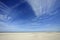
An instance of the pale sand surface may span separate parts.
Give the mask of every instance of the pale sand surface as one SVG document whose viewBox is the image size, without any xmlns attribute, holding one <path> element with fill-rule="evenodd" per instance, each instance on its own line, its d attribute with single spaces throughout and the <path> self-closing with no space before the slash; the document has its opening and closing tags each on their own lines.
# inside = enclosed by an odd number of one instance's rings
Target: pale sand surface
<svg viewBox="0 0 60 40">
<path fill-rule="evenodd" d="M 25 32 L 27 33 L 0 33 L 0 40 L 60 40 L 60 33 L 58 32 L 29 32 L 31 33 Z"/>
</svg>

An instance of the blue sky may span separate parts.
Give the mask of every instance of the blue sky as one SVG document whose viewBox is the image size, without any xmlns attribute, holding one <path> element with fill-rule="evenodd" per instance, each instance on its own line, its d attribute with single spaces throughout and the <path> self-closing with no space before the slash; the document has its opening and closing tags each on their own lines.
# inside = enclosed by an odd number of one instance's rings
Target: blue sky
<svg viewBox="0 0 60 40">
<path fill-rule="evenodd" d="M 8 31 L 14 32 L 15 31 L 60 31 L 60 0 L 34 0 L 36 1 L 30 0 L 0 0 L 0 30 L 1 32 Z"/>
</svg>

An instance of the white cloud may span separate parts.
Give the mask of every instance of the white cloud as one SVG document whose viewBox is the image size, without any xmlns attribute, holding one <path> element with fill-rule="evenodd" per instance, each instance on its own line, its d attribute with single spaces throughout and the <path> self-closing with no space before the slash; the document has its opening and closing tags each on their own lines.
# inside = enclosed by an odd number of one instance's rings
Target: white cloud
<svg viewBox="0 0 60 40">
<path fill-rule="evenodd" d="M 50 9 L 54 6 L 54 2 L 57 0 L 27 0 L 27 1 L 32 7 L 35 12 L 35 15 L 38 17 L 43 14 L 50 11 Z"/>
<path fill-rule="evenodd" d="M 29 24 L 31 23 L 25 24 L 18 25 L 12 24 L 12 25 L 7 23 L 1 22 L 0 23 L 0 31 L 12 31 L 10 32 L 15 31 L 59 31 L 60 29 L 59 30 L 60 27 L 58 25 L 52 24 L 44 24 L 42 23 L 43 24 L 35 23 L 31 24 L 33 23 Z"/>
</svg>

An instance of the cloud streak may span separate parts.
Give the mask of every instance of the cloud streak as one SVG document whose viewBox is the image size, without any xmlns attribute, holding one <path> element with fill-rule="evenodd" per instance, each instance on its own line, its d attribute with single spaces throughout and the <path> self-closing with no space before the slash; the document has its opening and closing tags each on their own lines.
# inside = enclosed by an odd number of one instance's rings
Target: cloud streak
<svg viewBox="0 0 60 40">
<path fill-rule="evenodd" d="M 39 17 L 39 16 L 48 12 L 51 11 L 51 10 L 53 7 L 56 1 L 57 0 L 26 0 L 32 7 L 34 11 L 36 16 Z"/>
</svg>

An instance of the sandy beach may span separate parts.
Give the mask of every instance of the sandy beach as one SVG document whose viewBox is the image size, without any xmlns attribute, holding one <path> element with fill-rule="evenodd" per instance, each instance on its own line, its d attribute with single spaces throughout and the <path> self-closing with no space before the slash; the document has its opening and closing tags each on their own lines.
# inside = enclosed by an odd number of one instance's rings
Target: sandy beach
<svg viewBox="0 0 60 40">
<path fill-rule="evenodd" d="M 0 40 L 60 40 L 60 32 L 28 32 L 30 33 L 27 32 L 25 33 L 0 33 Z"/>
</svg>

